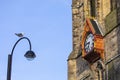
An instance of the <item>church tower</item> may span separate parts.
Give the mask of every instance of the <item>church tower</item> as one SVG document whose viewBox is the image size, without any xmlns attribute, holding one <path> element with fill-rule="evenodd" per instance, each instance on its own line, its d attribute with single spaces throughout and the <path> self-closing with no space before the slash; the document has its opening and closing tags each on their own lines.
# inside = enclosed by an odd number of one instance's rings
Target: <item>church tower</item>
<svg viewBox="0 0 120 80">
<path fill-rule="evenodd" d="M 68 57 L 68 80 L 120 80 L 120 0 L 72 0 L 72 37 L 73 49 Z"/>
</svg>

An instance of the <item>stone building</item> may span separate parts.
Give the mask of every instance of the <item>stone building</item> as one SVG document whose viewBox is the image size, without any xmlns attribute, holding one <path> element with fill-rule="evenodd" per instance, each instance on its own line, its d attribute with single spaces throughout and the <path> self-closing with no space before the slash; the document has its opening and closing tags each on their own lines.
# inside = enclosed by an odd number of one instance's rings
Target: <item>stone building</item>
<svg viewBox="0 0 120 80">
<path fill-rule="evenodd" d="M 68 80 L 120 80 L 120 0 L 72 0 L 72 33 L 73 49 L 69 56 L 68 57 Z M 93 27 L 95 32 L 96 30 L 96 33 L 92 35 L 94 35 L 98 32 L 97 28 L 98 28 L 100 33 L 102 37 L 103 43 L 100 43 L 104 45 L 102 51 L 99 51 L 99 57 L 95 57 L 94 54 L 90 55 L 86 53 L 85 57 L 84 55 L 83 50 L 84 49 L 81 44 L 83 44 L 82 41 L 82 40 L 85 36 L 83 34 L 85 31 L 85 25 L 90 21 L 87 21 L 87 19 L 92 20 L 97 24 L 97 27 L 96 26 L 94 27 L 94 23 L 91 22 L 92 25 L 93 23 L 92 29 Z M 94 42 L 94 46 L 93 44 L 94 48 L 96 44 Z M 86 58 L 86 55 L 87 56 L 89 57 Z M 85 45 L 86 44 L 82 45 L 85 46 Z M 88 25 L 89 26 L 90 22 Z M 93 40 L 95 41 L 95 39 Z M 95 49 L 94 51 L 96 51 Z M 101 55 L 102 53 L 102 57 Z"/>
</svg>

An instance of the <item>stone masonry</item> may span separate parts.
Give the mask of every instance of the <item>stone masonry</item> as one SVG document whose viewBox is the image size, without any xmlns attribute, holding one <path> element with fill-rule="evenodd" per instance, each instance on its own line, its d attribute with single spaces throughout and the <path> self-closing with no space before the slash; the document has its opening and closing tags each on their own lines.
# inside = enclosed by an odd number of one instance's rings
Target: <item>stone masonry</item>
<svg viewBox="0 0 120 80">
<path fill-rule="evenodd" d="M 73 49 L 68 57 L 68 80 L 120 80 L 120 0 L 72 0 L 72 29 Z M 102 34 L 104 38 L 104 59 L 100 59 L 94 63 L 93 64 L 89 64 L 81 55 L 82 55 L 81 48 L 81 40 L 83 36 L 82 35 L 86 19 L 87 18 L 94 18 L 98 23 L 101 30 L 103 34 Z M 101 63 L 102 65 L 102 70 L 98 69 L 98 63 Z M 96 11 L 95 12 L 95 16 L 91 16 L 92 14 L 92 10 Z M 94 1 L 94 7 L 91 7 L 91 1 Z"/>
</svg>

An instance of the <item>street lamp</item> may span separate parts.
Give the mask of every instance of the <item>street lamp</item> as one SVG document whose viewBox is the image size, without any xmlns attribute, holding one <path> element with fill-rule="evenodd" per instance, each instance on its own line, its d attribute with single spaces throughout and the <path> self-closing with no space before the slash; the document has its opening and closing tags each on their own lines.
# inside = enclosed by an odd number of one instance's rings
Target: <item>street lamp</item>
<svg viewBox="0 0 120 80">
<path fill-rule="evenodd" d="M 12 59 L 14 50 L 19 41 L 24 40 L 22 39 L 26 39 L 29 43 L 30 48 L 29 49 L 24 56 L 29 60 L 33 60 L 36 56 L 35 53 L 30 49 L 32 48 L 30 40 L 26 37 L 21 37 L 21 38 L 17 40 L 12 49 L 11 54 L 8 54 L 8 61 L 7 74 L 7 80 L 11 80 L 11 76 L 12 66 Z"/>
</svg>

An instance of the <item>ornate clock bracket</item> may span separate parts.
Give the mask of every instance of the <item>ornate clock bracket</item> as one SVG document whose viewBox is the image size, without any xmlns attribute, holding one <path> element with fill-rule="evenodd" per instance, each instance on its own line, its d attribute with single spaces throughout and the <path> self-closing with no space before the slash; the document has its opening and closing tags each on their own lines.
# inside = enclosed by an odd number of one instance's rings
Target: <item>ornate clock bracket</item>
<svg viewBox="0 0 120 80">
<path fill-rule="evenodd" d="M 88 61 L 89 63 L 93 63 L 99 59 L 102 58 L 100 59 L 104 59 L 104 41 L 101 30 L 100 29 L 97 23 L 94 19 L 91 19 L 87 18 L 86 21 L 84 28 L 84 31 L 82 35 L 82 39 L 81 43 L 82 49 L 82 57 Z M 88 33 L 91 33 L 92 34 L 94 38 L 89 38 Z M 89 42 L 92 46 L 91 47 L 88 45 L 85 44 Z M 88 50 L 86 50 L 86 47 L 90 49 Z"/>
</svg>

